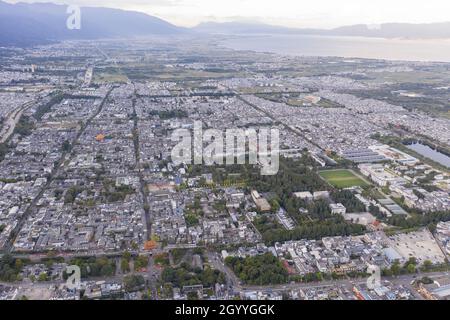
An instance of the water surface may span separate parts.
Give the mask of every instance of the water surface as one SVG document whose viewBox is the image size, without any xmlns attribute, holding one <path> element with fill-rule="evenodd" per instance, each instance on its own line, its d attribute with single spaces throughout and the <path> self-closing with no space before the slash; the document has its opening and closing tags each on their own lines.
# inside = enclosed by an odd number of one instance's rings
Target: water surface
<svg viewBox="0 0 450 320">
<path fill-rule="evenodd" d="M 411 145 L 407 145 L 407 148 L 413 150 L 418 153 L 443 165 L 449 168 L 450 168 L 450 157 L 429 147 L 429 146 L 420 143 L 416 143 Z"/>
<path fill-rule="evenodd" d="M 299 35 L 245 35 L 243 36 L 235 36 L 221 41 L 221 45 L 237 50 L 247 50 L 261 52 L 269 52 L 286 55 L 313 56 L 331 56 L 351 58 L 359 58 L 416 61 L 431 61 L 450 62 L 450 40 L 416 40 L 355 37 L 329 36 Z"/>
</svg>

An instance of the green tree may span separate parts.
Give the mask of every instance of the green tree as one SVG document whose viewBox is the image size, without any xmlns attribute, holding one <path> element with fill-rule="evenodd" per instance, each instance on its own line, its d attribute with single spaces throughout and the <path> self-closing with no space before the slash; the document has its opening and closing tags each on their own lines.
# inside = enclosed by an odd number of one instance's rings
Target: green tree
<svg viewBox="0 0 450 320">
<path fill-rule="evenodd" d="M 46 272 L 44 272 L 40 274 L 38 278 L 38 280 L 39 282 L 43 282 L 48 281 L 48 276 Z"/>
<path fill-rule="evenodd" d="M 127 275 L 129 276 L 125 276 L 123 280 L 124 288 L 128 292 L 140 289 L 145 283 L 145 279 L 140 275 Z"/>
<path fill-rule="evenodd" d="M 140 270 L 138 269 L 146 268 L 148 265 L 148 257 L 143 255 L 139 255 L 135 260 L 135 270 Z"/>
<path fill-rule="evenodd" d="M 128 273 L 130 271 L 129 260 L 122 258 L 121 261 L 121 271 L 124 273 Z"/>
<path fill-rule="evenodd" d="M 427 271 L 431 269 L 432 267 L 432 262 L 429 260 L 425 260 L 423 264 L 424 269 Z"/>
<path fill-rule="evenodd" d="M 413 264 L 409 264 L 407 267 L 407 272 L 411 274 L 416 272 L 416 266 Z"/>
<path fill-rule="evenodd" d="M 391 267 L 391 271 L 393 275 L 397 276 L 400 275 L 401 271 L 401 269 L 400 265 L 398 261 L 396 261 Z"/>
</svg>

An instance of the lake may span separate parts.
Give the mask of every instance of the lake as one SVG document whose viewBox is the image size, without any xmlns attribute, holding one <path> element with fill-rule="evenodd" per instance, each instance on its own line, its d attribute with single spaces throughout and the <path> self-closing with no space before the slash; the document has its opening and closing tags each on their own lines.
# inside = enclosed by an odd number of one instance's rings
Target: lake
<svg viewBox="0 0 450 320">
<path fill-rule="evenodd" d="M 421 144 L 422 143 L 414 143 L 416 144 L 407 145 L 406 147 L 420 154 L 441 164 L 446 167 L 450 168 L 450 157 L 429 147 L 429 146 Z"/>
<path fill-rule="evenodd" d="M 360 58 L 394 60 L 421 61 L 429 61 L 450 62 L 450 40 L 414 40 L 371 38 L 361 37 L 325 36 L 302 35 L 245 35 L 241 36 L 235 36 L 222 40 L 221 44 L 226 47 L 237 50 L 247 50 L 261 52 L 270 52 L 285 55 L 312 56 L 330 56 L 350 58 Z"/>
</svg>

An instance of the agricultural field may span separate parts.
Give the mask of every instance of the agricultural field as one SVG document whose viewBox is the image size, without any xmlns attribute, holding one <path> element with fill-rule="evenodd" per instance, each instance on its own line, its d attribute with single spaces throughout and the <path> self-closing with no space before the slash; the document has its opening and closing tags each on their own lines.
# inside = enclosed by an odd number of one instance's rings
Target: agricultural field
<svg viewBox="0 0 450 320">
<path fill-rule="evenodd" d="M 318 174 L 323 178 L 330 184 L 337 188 L 346 188 L 355 186 L 359 186 L 363 187 L 368 185 L 367 183 L 355 175 L 352 171 L 343 169 L 344 170 L 336 170 L 322 171 Z"/>
<path fill-rule="evenodd" d="M 94 77 L 93 82 L 96 83 L 127 83 L 129 80 L 126 75 L 116 72 L 118 73 L 105 73 L 99 72 L 101 73 L 94 73 Z"/>
</svg>

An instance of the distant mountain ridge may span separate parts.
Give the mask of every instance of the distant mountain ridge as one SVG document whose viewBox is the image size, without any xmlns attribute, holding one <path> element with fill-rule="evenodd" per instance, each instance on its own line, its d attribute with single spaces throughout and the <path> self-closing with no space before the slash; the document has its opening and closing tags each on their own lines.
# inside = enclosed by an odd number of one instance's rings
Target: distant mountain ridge
<svg viewBox="0 0 450 320">
<path fill-rule="evenodd" d="M 190 29 L 176 26 L 158 18 L 139 12 L 97 7 L 82 7 L 81 14 L 81 30 L 69 30 L 66 26 L 66 21 L 69 16 L 66 12 L 68 6 L 49 3 L 22 3 L 10 4 L 0 0 L 0 46 L 26 46 L 50 43 L 56 41 L 78 39 L 125 38 L 154 35 L 174 35 L 194 33 L 207 34 L 292 34 L 371 37 L 392 38 L 428 39 L 432 38 L 445 39 L 450 39 L 450 22 L 423 24 L 389 23 L 380 25 L 376 28 L 360 25 L 346 26 L 328 30 L 307 28 L 292 28 L 255 23 L 229 22 L 225 23 L 207 22 Z"/>
<path fill-rule="evenodd" d="M 340 36 L 354 36 L 369 37 L 392 38 L 421 39 L 450 39 L 450 22 L 423 24 L 397 23 L 387 23 L 379 25 L 375 27 L 362 24 L 349 26 L 345 26 L 332 29 L 292 28 L 256 23 L 228 22 L 222 23 L 210 22 L 206 22 L 200 24 L 192 29 L 198 32 L 213 34 L 294 34 L 317 35 Z"/>
<path fill-rule="evenodd" d="M 191 32 L 187 29 L 175 26 L 161 19 L 139 12 L 97 7 L 81 7 L 81 30 L 69 30 L 65 24 L 69 16 L 66 12 L 68 6 L 49 3 L 25 3 L 9 4 L 0 0 L 0 46 L 25 46 L 48 43 L 54 41 L 74 39 L 92 39 L 122 37 L 132 37 L 152 35 L 170 35 Z"/>
</svg>

